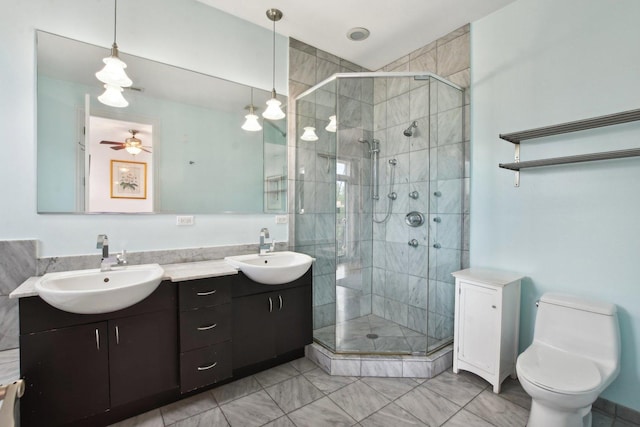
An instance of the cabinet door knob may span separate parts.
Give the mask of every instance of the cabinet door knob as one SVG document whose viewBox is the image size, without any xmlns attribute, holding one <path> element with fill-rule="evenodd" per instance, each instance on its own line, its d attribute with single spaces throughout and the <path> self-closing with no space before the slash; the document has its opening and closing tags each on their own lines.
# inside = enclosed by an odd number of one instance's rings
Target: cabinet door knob
<svg viewBox="0 0 640 427">
<path fill-rule="evenodd" d="M 217 323 L 214 323 L 214 324 L 206 326 L 197 327 L 197 330 L 200 331 L 204 331 L 212 329 L 216 327 L 217 327 Z"/>
<path fill-rule="evenodd" d="M 494 309 L 496 309 L 496 305 L 494 305 L 490 306 Z"/>
<path fill-rule="evenodd" d="M 208 370 L 214 368 L 217 364 L 217 362 L 214 362 L 213 364 L 206 366 L 201 366 L 197 367 L 198 372 L 199 371 L 203 371 Z"/>
<path fill-rule="evenodd" d="M 214 294 L 218 291 L 214 289 L 215 290 L 203 292 L 197 292 L 197 296 L 206 296 Z"/>
</svg>

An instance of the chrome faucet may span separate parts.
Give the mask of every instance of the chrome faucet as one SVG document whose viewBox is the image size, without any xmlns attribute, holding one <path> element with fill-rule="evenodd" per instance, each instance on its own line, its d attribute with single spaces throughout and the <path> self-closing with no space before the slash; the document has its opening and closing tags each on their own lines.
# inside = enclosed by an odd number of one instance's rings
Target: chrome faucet
<svg viewBox="0 0 640 427">
<path fill-rule="evenodd" d="M 124 249 L 121 254 L 116 254 L 110 257 L 109 250 L 109 245 L 108 238 L 106 234 L 98 234 L 96 249 L 102 249 L 102 255 L 100 267 L 100 271 L 110 271 L 113 265 L 122 265 L 127 264 L 126 256 L 126 252 Z"/>
<path fill-rule="evenodd" d="M 265 242 L 265 238 L 269 238 L 270 237 L 268 228 L 263 228 L 260 230 L 259 255 L 264 255 L 275 250 L 274 249 L 275 241 L 270 244 L 269 244 Z"/>
</svg>

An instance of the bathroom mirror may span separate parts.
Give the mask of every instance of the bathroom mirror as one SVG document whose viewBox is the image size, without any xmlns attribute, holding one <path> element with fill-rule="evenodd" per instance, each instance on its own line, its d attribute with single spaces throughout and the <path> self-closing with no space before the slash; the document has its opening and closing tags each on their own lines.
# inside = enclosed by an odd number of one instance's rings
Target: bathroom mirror
<svg viewBox="0 0 640 427">
<path fill-rule="evenodd" d="M 278 213 L 286 211 L 286 119 L 275 121 L 260 120 L 262 131 L 251 132 L 241 129 L 252 96 L 251 87 L 120 52 L 120 57 L 127 65 L 126 71 L 134 84 L 122 92 L 129 105 L 125 108 L 108 107 L 97 100 L 105 90 L 94 74 L 103 66 L 102 58 L 109 56 L 109 49 L 70 39 L 37 30 L 37 192 L 39 213 Z M 258 115 L 271 95 L 268 91 L 253 89 L 253 104 L 259 108 Z M 134 155 L 124 147 L 131 137 L 141 141 L 142 151 Z M 284 106 L 287 98 L 278 95 Z"/>
</svg>

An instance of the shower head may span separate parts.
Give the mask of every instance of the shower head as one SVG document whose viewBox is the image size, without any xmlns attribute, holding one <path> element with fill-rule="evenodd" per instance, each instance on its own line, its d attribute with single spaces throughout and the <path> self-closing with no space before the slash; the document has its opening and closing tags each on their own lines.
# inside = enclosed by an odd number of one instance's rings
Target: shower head
<svg viewBox="0 0 640 427">
<path fill-rule="evenodd" d="M 416 128 L 417 128 L 417 121 L 413 121 L 411 125 L 406 129 L 403 132 L 404 136 L 409 137 L 413 136 L 413 129 Z"/>
</svg>

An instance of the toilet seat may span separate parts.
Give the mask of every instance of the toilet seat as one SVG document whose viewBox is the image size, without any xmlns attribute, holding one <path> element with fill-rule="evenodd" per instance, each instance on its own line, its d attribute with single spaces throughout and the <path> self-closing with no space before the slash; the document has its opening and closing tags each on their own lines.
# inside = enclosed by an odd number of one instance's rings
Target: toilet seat
<svg viewBox="0 0 640 427">
<path fill-rule="evenodd" d="M 601 386 L 602 378 L 600 372 L 594 362 L 542 344 L 535 343 L 518 357 L 519 375 L 524 377 L 530 382 L 541 388 L 554 392 L 564 394 L 583 394 L 594 390 Z"/>
</svg>

